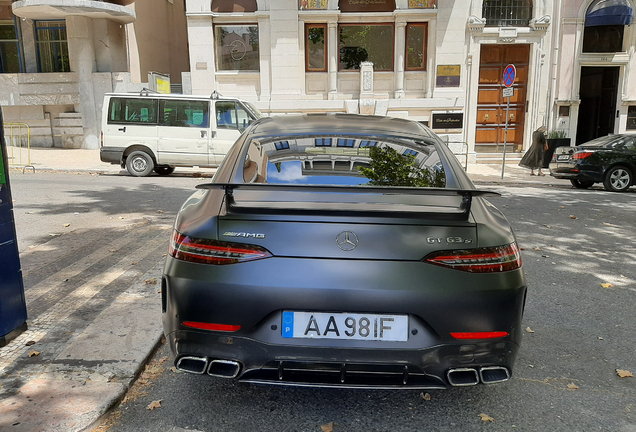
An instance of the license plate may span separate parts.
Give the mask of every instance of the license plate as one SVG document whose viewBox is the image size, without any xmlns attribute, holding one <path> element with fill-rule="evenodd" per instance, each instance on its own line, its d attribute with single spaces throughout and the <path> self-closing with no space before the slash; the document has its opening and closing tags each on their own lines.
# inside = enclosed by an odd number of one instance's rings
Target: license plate
<svg viewBox="0 0 636 432">
<path fill-rule="evenodd" d="M 557 157 L 557 161 L 566 161 L 570 159 L 570 156 L 568 155 L 558 155 Z"/>
<path fill-rule="evenodd" d="M 284 311 L 282 315 L 282 337 L 287 338 L 333 339 L 389 341 L 408 341 L 408 316 L 404 315 L 363 314 L 345 313 L 296 312 Z"/>
</svg>

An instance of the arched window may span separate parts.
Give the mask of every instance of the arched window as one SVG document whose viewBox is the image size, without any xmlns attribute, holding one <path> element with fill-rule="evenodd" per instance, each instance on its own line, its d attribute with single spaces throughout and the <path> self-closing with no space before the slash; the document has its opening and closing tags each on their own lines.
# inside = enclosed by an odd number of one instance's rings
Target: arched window
<svg viewBox="0 0 636 432">
<path fill-rule="evenodd" d="M 594 53 L 604 53 L 621 52 L 623 49 L 623 42 L 624 26 L 631 24 L 633 13 L 631 6 L 628 0 L 594 0 L 587 9 L 586 14 L 583 44 L 583 52 Z"/>
<path fill-rule="evenodd" d="M 253 12 L 257 11 L 257 5 L 256 0 L 212 0 L 212 12 L 219 13 L 230 12 Z"/>
<path fill-rule="evenodd" d="M 482 17 L 486 19 L 486 26 L 495 27 L 527 27 L 532 16 L 532 0 L 483 0 Z"/>
</svg>

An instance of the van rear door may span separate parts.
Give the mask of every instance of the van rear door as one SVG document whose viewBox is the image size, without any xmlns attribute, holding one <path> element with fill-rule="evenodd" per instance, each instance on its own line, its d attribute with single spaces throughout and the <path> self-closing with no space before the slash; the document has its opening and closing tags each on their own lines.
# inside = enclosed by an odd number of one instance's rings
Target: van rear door
<svg viewBox="0 0 636 432">
<path fill-rule="evenodd" d="M 157 138 L 158 100 L 154 98 L 144 97 L 129 97 L 111 96 L 108 105 L 108 111 L 106 117 L 106 123 L 103 128 L 104 138 L 104 147 L 123 152 L 128 147 L 132 145 L 140 145 L 146 147 L 153 152 L 156 152 Z"/>
<path fill-rule="evenodd" d="M 208 146 L 210 136 L 209 122 L 210 102 L 206 100 L 188 99 L 161 99 L 159 103 L 160 120 L 158 130 L 158 164 L 166 165 L 206 166 L 210 165 Z"/>
</svg>

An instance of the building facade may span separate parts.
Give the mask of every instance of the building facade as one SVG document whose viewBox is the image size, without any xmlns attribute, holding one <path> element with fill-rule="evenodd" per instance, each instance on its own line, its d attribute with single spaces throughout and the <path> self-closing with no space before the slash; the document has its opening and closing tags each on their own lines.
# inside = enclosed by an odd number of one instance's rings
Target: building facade
<svg viewBox="0 0 636 432">
<path fill-rule="evenodd" d="M 31 146 L 98 149 L 101 130 L 101 111 L 103 96 L 107 92 L 140 90 L 148 85 L 148 74 L 155 71 L 170 76 L 172 83 L 181 83 L 181 72 L 187 72 L 189 67 L 184 0 L 120 0 L 102 1 L 80 0 L 0 0 L 0 102 L 6 123 L 29 125 Z"/>
<path fill-rule="evenodd" d="M 630 105 L 636 96 L 634 57 L 635 35 L 632 29 L 632 0 L 549 0 L 542 2 L 527 0 L 488 0 L 448 2 L 444 0 L 187 0 L 186 9 L 190 55 L 191 91 L 196 94 L 218 93 L 249 99 L 265 112 L 272 114 L 303 112 L 346 112 L 404 117 L 423 122 L 449 141 L 456 153 L 467 154 L 469 162 L 501 161 L 505 142 L 509 161 L 515 161 L 530 143 L 532 131 L 543 125 L 577 139 L 577 125 L 590 123 L 584 88 L 597 67 L 614 67 L 605 81 L 613 79 L 617 112 L 613 126 L 596 132 L 623 132 L 636 112 Z M 587 53 L 582 44 L 586 28 L 599 27 L 590 18 L 595 6 L 607 17 L 600 25 L 622 30 L 621 43 L 610 48 L 617 51 Z M 510 97 L 503 97 L 504 70 L 509 63 L 515 65 L 516 75 Z M 613 2 L 623 5 L 620 25 Z"/>
</svg>

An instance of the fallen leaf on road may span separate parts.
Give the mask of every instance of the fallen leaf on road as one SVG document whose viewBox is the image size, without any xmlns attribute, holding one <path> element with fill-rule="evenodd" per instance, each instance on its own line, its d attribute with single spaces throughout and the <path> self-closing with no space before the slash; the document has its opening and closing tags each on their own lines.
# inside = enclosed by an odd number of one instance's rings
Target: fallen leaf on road
<svg viewBox="0 0 636 432">
<path fill-rule="evenodd" d="M 570 218 L 572 219 L 576 219 L 578 218 L 574 215 L 570 215 Z"/>
<path fill-rule="evenodd" d="M 122 220 L 126 219 L 126 217 L 122 216 L 120 216 L 119 219 Z"/>
<path fill-rule="evenodd" d="M 598 337 L 598 340 L 603 340 L 603 337 Z"/>
<path fill-rule="evenodd" d="M 68 223 L 63 224 L 64 227 L 68 227 L 72 224 Z"/>
<path fill-rule="evenodd" d="M 543 250 L 539 247 L 535 247 L 534 250 L 536 251 L 540 251 Z"/>
<path fill-rule="evenodd" d="M 553 226 L 547 225 L 545 225 L 545 227 L 551 229 L 552 227 Z"/>
<path fill-rule="evenodd" d="M 162 210 L 157 210 L 157 213 L 164 213 L 164 211 Z"/>
<path fill-rule="evenodd" d="M 31 346 L 35 344 L 37 342 L 33 341 L 29 341 L 24 345 L 29 346 Z"/>
<path fill-rule="evenodd" d="M 29 359 L 30 357 L 39 356 L 40 354 L 40 352 L 33 350 L 29 352 L 28 355 Z"/>
<path fill-rule="evenodd" d="M 608 289 L 613 287 L 614 286 L 610 283 L 601 283 L 601 286 L 604 288 Z"/>
<path fill-rule="evenodd" d="M 322 432 L 333 432 L 334 423 L 332 422 L 326 425 L 321 425 Z"/>
<path fill-rule="evenodd" d="M 624 370 L 616 369 L 616 371 L 619 377 L 624 378 L 630 377 L 634 377 L 632 373 L 630 371 Z"/>
<path fill-rule="evenodd" d="M 430 401 L 431 399 L 431 395 L 428 393 L 421 393 L 420 395 L 422 399 L 426 401 Z"/>
<path fill-rule="evenodd" d="M 137 265 L 137 262 L 134 262 L 130 265 Z"/>
<path fill-rule="evenodd" d="M 156 278 L 152 278 L 152 279 L 145 280 L 145 284 L 149 285 L 147 284 L 155 285 L 157 284 L 157 280 Z"/>
<path fill-rule="evenodd" d="M 146 409 L 153 410 L 156 408 L 160 408 L 162 400 L 158 400 L 150 403 L 150 405 Z"/>
<path fill-rule="evenodd" d="M 558 207 L 561 209 L 565 209 L 567 207 L 563 206 Z"/>
<path fill-rule="evenodd" d="M 579 387 L 573 383 L 571 383 L 567 385 L 567 388 L 569 389 L 576 390 L 581 388 Z"/>
<path fill-rule="evenodd" d="M 173 367 L 170 368 L 171 373 L 172 372 L 176 372 L 174 373 L 178 372 L 178 369 L 177 368 L 173 366 Z"/>
<path fill-rule="evenodd" d="M 491 417 L 485 414 L 479 414 L 479 418 L 480 416 L 482 421 L 494 422 L 494 418 Z"/>
<path fill-rule="evenodd" d="M 526 330 L 526 332 L 530 333 L 534 333 L 534 331 L 529 327 L 528 327 L 524 330 Z"/>
</svg>

